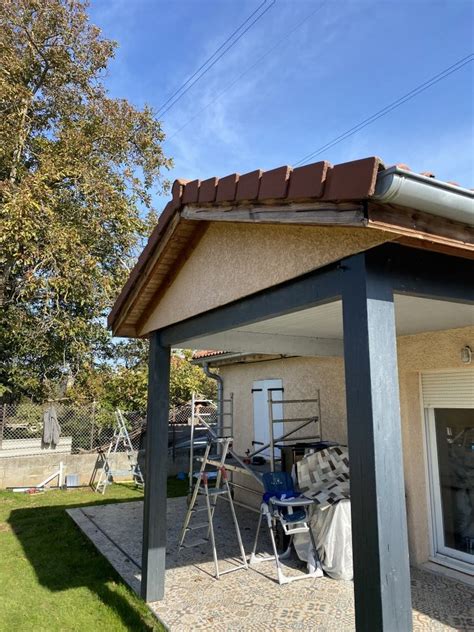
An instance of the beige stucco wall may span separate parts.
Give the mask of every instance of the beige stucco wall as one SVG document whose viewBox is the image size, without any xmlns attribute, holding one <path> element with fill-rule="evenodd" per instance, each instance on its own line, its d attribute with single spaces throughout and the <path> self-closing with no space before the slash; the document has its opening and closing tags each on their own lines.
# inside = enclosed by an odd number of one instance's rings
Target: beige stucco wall
<svg viewBox="0 0 474 632">
<path fill-rule="evenodd" d="M 157 305 L 141 331 L 141 335 L 153 330 L 187 318 L 297 276 L 354 253 L 362 251 L 393 238 L 391 234 L 360 228 L 318 227 L 312 226 L 235 224 L 223 222 L 212 223 Z"/>
<path fill-rule="evenodd" d="M 474 348 L 474 327 L 400 337 L 398 341 L 398 356 L 404 468 L 411 563 L 418 565 L 428 560 L 430 552 L 428 501 L 424 439 L 424 423 L 419 382 L 420 372 L 426 371 L 458 368 L 462 370 L 467 367 L 460 360 L 460 350 L 467 344 Z M 247 448 L 252 449 L 253 431 L 253 407 L 251 389 L 254 381 L 265 379 L 282 379 L 286 398 L 293 399 L 314 397 L 319 387 L 320 391 L 323 438 L 346 443 L 347 434 L 343 359 L 338 358 L 289 358 L 265 362 L 225 366 L 220 369 L 224 380 L 226 397 L 232 392 L 234 396 L 234 423 L 235 447 L 242 455 Z M 241 493 L 236 496 L 245 502 L 256 505 L 258 501 L 258 496 Z M 247 477 L 240 477 L 237 482 L 248 484 L 251 479 Z"/>
<path fill-rule="evenodd" d="M 433 370 L 472 369 L 472 365 L 463 364 L 461 360 L 461 349 L 466 345 L 474 346 L 474 326 L 440 332 L 434 332 L 402 337 L 398 339 L 398 354 L 402 427 L 402 435 L 404 451 L 405 484 L 407 499 L 407 512 L 411 558 L 416 563 L 426 562 L 430 554 L 430 531 L 428 487 L 426 472 L 426 464 L 424 420 L 420 387 L 420 373 Z"/>
</svg>

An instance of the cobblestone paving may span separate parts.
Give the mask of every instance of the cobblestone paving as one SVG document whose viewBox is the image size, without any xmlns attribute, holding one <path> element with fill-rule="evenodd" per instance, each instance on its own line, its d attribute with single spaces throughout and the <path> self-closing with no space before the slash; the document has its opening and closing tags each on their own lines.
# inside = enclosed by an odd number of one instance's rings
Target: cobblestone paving
<svg viewBox="0 0 474 632">
<path fill-rule="evenodd" d="M 171 632 L 187 632 L 193 630 L 232 631 L 291 631 L 348 632 L 354 630 L 353 582 L 336 581 L 328 578 L 310 579 L 279 587 L 275 580 L 274 563 L 264 562 L 248 570 L 241 570 L 225 575 L 218 582 L 213 578 L 214 568 L 210 547 L 204 545 L 177 553 L 177 543 L 186 508 L 185 498 L 177 498 L 168 500 L 168 534 L 166 584 L 166 596 L 163 601 L 150 604 L 153 611 Z M 140 578 L 142 502 L 127 503 L 68 510 L 72 517 L 132 587 L 138 591 Z M 419 632 L 434 632 L 450 630 L 474 631 L 474 590 L 464 584 L 442 576 L 412 568 L 412 594 L 414 631 Z M 238 551 L 228 507 L 223 501 L 215 512 L 217 548 L 223 571 L 238 562 Z M 237 507 L 238 516 L 246 552 L 251 551 L 258 515 Z M 264 536 L 261 540 L 260 552 L 269 553 L 269 542 Z M 295 560 L 291 565 L 290 573 L 306 572 Z"/>
</svg>

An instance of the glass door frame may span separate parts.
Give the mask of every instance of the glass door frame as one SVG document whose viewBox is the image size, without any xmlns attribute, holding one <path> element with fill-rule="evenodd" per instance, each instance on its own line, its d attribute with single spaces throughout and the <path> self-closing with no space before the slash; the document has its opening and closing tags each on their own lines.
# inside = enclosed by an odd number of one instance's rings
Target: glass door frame
<svg viewBox="0 0 474 632">
<path fill-rule="evenodd" d="M 425 407 L 425 427 L 427 451 L 428 478 L 428 482 L 430 501 L 430 509 L 432 540 L 432 551 L 435 560 L 453 568 L 460 570 L 474 576 L 474 569 L 473 556 L 467 553 L 448 547 L 444 543 L 444 530 L 438 456 L 435 421 L 435 407 Z"/>
</svg>

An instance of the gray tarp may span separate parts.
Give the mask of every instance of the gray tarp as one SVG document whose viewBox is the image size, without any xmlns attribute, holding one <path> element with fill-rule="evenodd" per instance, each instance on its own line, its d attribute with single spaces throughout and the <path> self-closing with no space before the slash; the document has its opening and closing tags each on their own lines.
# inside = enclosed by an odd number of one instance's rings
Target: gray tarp
<svg viewBox="0 0 474 632">
<path fill-rule="evenodd" d="M 60 425 L 59 424 L 56 409 L 54 405 L 50 405 L 48 409 L 45 411 L 43 419 L 43 435 L 42 440 L 44 445 L 56 446 L 59 442 L 59 440 L 61 433 Z"/>
<path fill-rule="evenodd" d="M 322 509 L 315 505 L 312 507 L 310 523 L 315 539 L 323 570 L 333 579 L 346 580 L 353 580 L 353 571 L 350 500 L 344 499 L 329 507 Z M 294 535 L 294 546 L 299 558 L 308 562 L 308 569 L 312 560 L 307 558 L 310 545 L 309 535 L 304 533 Z"/>
<path fill-rule="evenodd" d="M 343 446 L 334 446 L 307 455 L 297 463 L 298 482 L 303 495 L 315 501 L 310 510 L 310 521 L 323 569 L 328 575 L 335 579 L 351 580 L 353 576 L 350 503 L 349 460 L 347 448 Z M 294 541 L 295 548 L 300 559 L 308 562 L 308 571 L 314 562 L 308 557 L 310 542 L 308 533 L 295 534 Z"/>
</svg>

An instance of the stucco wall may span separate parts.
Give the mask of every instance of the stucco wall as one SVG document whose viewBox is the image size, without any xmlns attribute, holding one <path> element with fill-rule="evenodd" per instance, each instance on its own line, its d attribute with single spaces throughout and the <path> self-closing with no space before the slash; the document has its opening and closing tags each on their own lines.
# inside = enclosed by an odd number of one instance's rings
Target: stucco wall
<svg viewBox="0 0 474 632">
<path fill-rule="evenodd" d="M 404 450 L 405 485 L 407 497 L 407 512 L 411 555 L 415 563 L 425 562 L 430 554 L 430 524 L 428 502 L 428 483 L 426 475 L 426 459 L 424 425 L 425 424 L 420 387 L 420 373 L 431 370 L 472 369 L 472 365 L 463 364 L 461 360 L 461 349 L 466 345 L 474 346 L 474 326 L 465 328 L 400 337 L 398 341 L 398 354 L 403 445 Z"/>
<path fill-rule="evenodd" d="M 140 335 L 221 305 L 305 273 L 348 255 L 367 249 L 394 237 L 386 233 L 357 228 L 319 227 L 307 226 L 212 223 L 180 271 L 177 277 L 160 300 L 140 333 Z"/>
<path fill-rule="evenodd" d="M 419 382 L 420 372 L 440 369 L 467 368 L 460 360 L 460 350 L 467 344 L 474 346 L 474 327 L 402 337 L 398 338 L 398 354 L 404 469 L 411 562 L 418 565 L 428 560 L 430 551 L 428 501 L 424 443 L 424 423 Z M 253 431 L 253 407 L 251 389 L 254 381 L 264 379 L 282 379 L 286 398 L 291 399 L 314 397 L 319 387 L 320 391 L 323 438 L 346 443 L 347 439 L 346 413 L 343 360 L 339 358 L 289 358 L 267 362 L 225 366 L 220 369 L 224 380 L 226 397 L 230 392 L 234 392 L 234 409 L 235 447 L 242 455 L 247 448 L 252 449 Z M 259 497 L 241 492 L 236 497 L 255 506 Z M 239 477 L 238 482 L 247 484 L 252 480 L 248 477 Z"/>
</svg>

